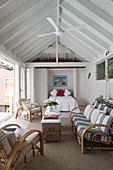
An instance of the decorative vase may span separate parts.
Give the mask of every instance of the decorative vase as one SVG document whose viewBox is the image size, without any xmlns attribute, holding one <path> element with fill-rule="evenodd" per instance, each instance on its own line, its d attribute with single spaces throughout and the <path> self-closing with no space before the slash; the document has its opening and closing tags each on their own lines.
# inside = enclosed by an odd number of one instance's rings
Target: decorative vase
<svg viewBox="0 0 113 170">
<path fill-rule="evenodd" d="M 48 106 L 47 110 L 48 108 L 48 112 L 52 112 L 52 106 Z"/>
</svg>

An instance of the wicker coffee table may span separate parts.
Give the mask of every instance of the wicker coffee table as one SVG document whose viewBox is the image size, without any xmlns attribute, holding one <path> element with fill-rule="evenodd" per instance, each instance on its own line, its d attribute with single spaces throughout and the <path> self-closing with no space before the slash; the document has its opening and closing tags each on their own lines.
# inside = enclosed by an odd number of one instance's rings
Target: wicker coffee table
<svg viewBox="0 0 113 170">
<path fill-rule="evenodd" d="M 61 120 L 59 115 L 57 119 L 44 119 L 44 115 L 41 121 L 42 125 L 42 130 L 44 138 L 44 141 L 61 141 Z"/>
</svg>

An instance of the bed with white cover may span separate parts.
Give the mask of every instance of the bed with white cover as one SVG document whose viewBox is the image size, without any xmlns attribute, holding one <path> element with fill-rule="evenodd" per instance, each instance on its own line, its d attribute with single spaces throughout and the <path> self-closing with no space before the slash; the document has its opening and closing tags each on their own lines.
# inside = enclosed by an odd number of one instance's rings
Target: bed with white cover
<svg viewBox="0 0 113 170">
<path fill-rule="evenodd" d="M 54 93 L 50 92 L 50 96 L 49 99 L 53 101 L 56 100 L 54 101 L 58 102 L 58 105 L 52 108 L 57 110 L 60 111 L 69 111 L 73 109 L 74 107 L 78 107 L 78 105 L 75 99 L 71 96 L 71 92 L 70 91 L 66 89 L 67 90 L 63 90 L 64 92 L 65 93 L 61 96 L 57 96 L 57 94 L 58 90 L 54 89 Z M 79 113 L 79 108 L 78 111 Z"/>
</svg>

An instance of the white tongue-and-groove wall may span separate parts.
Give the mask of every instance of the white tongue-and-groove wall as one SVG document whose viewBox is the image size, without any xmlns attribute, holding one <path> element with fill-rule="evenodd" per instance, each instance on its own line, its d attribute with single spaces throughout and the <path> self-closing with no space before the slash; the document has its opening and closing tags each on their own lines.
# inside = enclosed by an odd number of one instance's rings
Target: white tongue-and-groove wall
<svg viewBox="0 0 113 170">
<path fill-rule="evenodd" d="M 50 91 L 55 88 L 58 89 L 71 89 L 72 93 L 72 96 L 75 97 L 79 105 L 86 105 L 86 77 L 85 68 L 69 69 L 53 70 L 52 68 L 52 70 L 44 68 L 43 69 L 37 68 L 39 69 L 35 68 L 34 71 L 34 102 L 39 102 L 42 106 L 44 101 L 44 100 L 48 98 L 50 95 Z M 53 75 L 67 75 L 68 86 L 66 87 L 53 87 Z M 75 74 L 74 72 L 75 70 Z"/>
<path fill-rule="evenodd" d="M 106 80 L 96 80 L 96 63 L 95 63 L 92 65 L 93 64 L 89 65 L 90 66 L 86 68 L 86 98 L 85 96 L 86 100 L 87 105 L 88 103 L 92 103 L 95 99 L 101 95 L 103 95 L 104 99 L 105 98 L 106 92 Z M 113 98 L 113 79 L 111 79 L 107 82 L 107 86 L 108 96 L 109 98 Z M 89 79 L 88 78 L 88 74 L 91 73 L 91 75 Z"/>
</svg>

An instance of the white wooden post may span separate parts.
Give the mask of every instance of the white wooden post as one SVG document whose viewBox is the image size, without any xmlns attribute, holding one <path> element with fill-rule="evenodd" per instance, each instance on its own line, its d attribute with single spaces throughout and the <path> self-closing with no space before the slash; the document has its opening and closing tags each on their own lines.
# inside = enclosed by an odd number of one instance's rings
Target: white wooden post
<svg viewBox="0 0 113 170">
<path fill-rule="evenodd" d="M 14 110 L 15 114 L 16 113 L 17 107 L 16 108 L 17 104 L 16 106 L 17 100 L 21 97 L 20 90 L 20 85 L 21 81 L 20 76 L 20 65 L 15 64 L 14 78 L 14 92 L 15 96 L 14 94 L 15 98 L 15 103 L 14 107 L 15 105 Z"/>
<path fill-rule="evenodd" d="M 76 98 L 76 68 L 74 68 L 73 71 L 73 86 L 74 98 Z"/>
<path fill-rule="evenodd" d="M 30 72 L 30 99 L 31 103 L 34 103 L 34 67 L 31 67 Z"/>
</svg>

